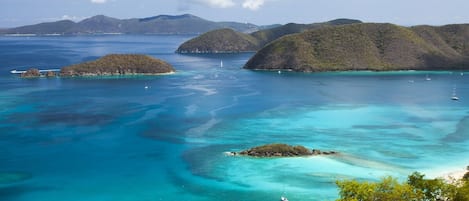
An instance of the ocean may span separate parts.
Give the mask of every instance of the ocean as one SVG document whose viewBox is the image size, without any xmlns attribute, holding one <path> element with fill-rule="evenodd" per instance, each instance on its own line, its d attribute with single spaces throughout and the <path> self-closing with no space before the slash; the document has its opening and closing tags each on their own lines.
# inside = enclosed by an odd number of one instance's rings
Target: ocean
<svg viewBox="0 0 469 201">
<path fill-rule="evenodd" d="M 189 35 L 117 35 L 111 36 L 0 37 L 0 201 L 139 201 L 174 200 L 207 201 L 223 200 L 232 201 L 255 201 L 278 200 L 284 195 L 291 201 L 335 201 L 338 191 L 334 181 L 345 179 L 375 181 L 385 176 L 392 176 L 404 181 L 409 174 L 417 170 L 431 177 L 439 176 L 444 171 L 464 169 L 469 163 L 469 72 L 453 71 L 339 72 L 323 73 L 261 72 L 241 69 L 253 53 L 206 55 L 183 55 L 173 53 L 181 43 L 193 37 Z M 31 67 L 50 69 L 96 59 L 109 53 L 133 53 L 146 54 L 165 60 L 174 66 L 178 72 L 172 75 L 142 76 L 23 79 L 11 74 L 10 70 L 25 70 Z M 268 143 L 286 143 L 316 149 L 338 151 L 340 155 L 290 158 L 259 158 L 227 156 L 225 152 L 238 151 Z M 460 101 L 450 100 L 454 89 Z"/>
</svg>

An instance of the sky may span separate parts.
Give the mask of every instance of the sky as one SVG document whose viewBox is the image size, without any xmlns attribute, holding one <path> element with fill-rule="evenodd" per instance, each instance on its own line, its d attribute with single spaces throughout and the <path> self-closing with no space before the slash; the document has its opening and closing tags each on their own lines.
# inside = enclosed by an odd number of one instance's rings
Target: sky
<svg viewBox="0 0 469 201">
<path fill-rule="evenodd" d="M 457 23 L 469 23 L 469 0 L 0 0 L 0 27 L 6 28 L 67 19 L 78 21 L 100 14 L 121 19 L 136 18 L 141 18 L 165 14 L 169 15 L 192 14 L 213 21 L 226 21 L 247 22 L 259 25 L 294 23 L 306 23 L 321 22 L 339 18 L 346 18 L 357 19 L 367 22 L 387 22 L 406 26 L 423 24 L 438 25 Z"/>
</svg>

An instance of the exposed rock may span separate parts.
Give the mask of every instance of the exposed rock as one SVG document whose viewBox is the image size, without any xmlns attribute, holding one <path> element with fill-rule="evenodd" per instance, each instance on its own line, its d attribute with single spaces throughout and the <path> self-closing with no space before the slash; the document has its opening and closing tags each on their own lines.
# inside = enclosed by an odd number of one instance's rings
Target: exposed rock
<svg viewBox="0 0 469 201">
<path fill-rule="evenodd" d="M 45 76 L 48 77 L 55 77 L 58 75 L 56 73 L 52 71 L 48 71 Z"/>
<path fill-rule="evenodd" d="M 30 68 L 32 69 L 29 69 L 24 73 L 21 74 L 22 79 L 23 78 L 27 78 L 40 77 L 41 75 L 41 74 L 38 69 L 34 68 Z"/>
</svg>

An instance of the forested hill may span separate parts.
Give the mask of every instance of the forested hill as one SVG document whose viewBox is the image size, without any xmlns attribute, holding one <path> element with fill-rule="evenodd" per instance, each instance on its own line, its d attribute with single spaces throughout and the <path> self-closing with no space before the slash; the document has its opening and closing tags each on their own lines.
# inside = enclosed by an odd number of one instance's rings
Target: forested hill
<svg viewBox="0 0 469 201">
<path fill-rule="evenodd" d="M 248 34 L 239 32 L 235 30 L 230 31 L 226 29 L 217 30 L 206 33 L 192 39 L 182 44 L 176 52 L 181 53 L 216 53 L 239 52 L 246 52 L 257 51 L 272 41 L 283 36 L 291 34 L 298 33 L 308 30 L 329 26 L 334 26 L 347 24 L 362 23 L 358 20 L 344 19 L 336 19 L 328 22 L 307 24 L 300 24 L 290 23 L 285 25 L 262 30 Z"/>
<path fill-rule="evenodd" d="M 369 23 L 324 27 L 286 36 L 269 44 L 256 53 L 243 68 L 261 70 L 285 70 L 306 72 L 329 71 L 362 70 L 374 70 L 378 71 L 391 70 L 426 70 L 469 69 L 469 25 L 465 24 L 448 25 L 439 27 L 423 26 L 405 27 L 391 24 Z"/>
</svg>

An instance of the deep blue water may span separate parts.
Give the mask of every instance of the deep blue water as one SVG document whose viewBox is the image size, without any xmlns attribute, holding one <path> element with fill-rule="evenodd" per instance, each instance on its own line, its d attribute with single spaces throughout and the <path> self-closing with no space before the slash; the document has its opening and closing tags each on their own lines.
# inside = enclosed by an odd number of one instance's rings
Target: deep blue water
<svg viewBox="0 0 469 201">
<path fill-rule="evenodd" d="M 99 201 L 194 200 L 198 201 L 225 200 L 277 200 L 284 194 L 292 201 L 311 200 L 335 200 L 337 192 L 334 182 L 339 179 L 375 180 L 387 174 L 403 179 L 412 171 L 420 171 L 430 176 L 437 176 L 447 170 L 464 169 L 469 161 L 469 72 L 348 72 L 311 74 L 301 73 L 256 72 L 240 69 L 252 54 L 198 55 L 181 55 L 173 53 L 177 46 L 193 36 L 86 36 L 82 37 L 0 37 L 0 201 L 49 201 L 76 200 Z M 22 79 L 8 73 L 14 69 L 22 70 L 30 67 L 53 68 L 95 59 L 108 53 L 143 53 L 168 61 L 178 70 L 174 75 L 152 76 L 84 78 L 54 78 Z M 224 152 L 237 151 L 261 144 L 275 142 L 299 144 L 312 148 L 340 151 L 342 155 L 298 158 L 261 159 L 225 156 Z M 455 87 L 460 101 L 449 100 Z M 225 66 L 219 67 L 221 59 Z M 427 75 L 432 81 L 425 81 Z"/>
</svg>

